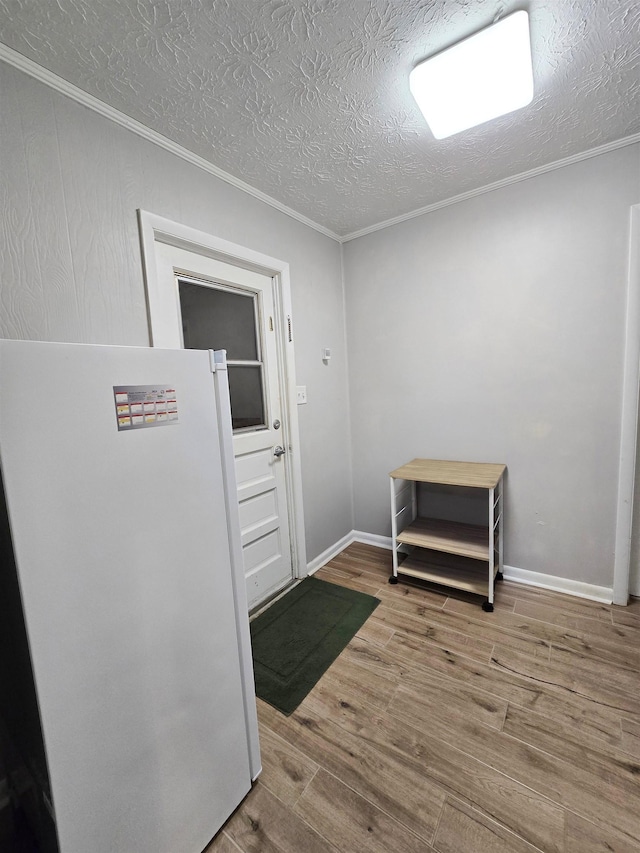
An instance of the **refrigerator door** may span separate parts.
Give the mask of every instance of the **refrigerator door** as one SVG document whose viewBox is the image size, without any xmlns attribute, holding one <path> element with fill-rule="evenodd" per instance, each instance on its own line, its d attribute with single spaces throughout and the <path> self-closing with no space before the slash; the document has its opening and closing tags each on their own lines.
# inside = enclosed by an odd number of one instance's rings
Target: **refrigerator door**
<svg viewBox="0 0 640 853">
<path fill-rule="evenodd" d="M 238 521 L 227 511 L 213 379 L 207 352 L 0 341 L 0 458 L 46 751 L 61 853 L 200 853 L 250 788 L 249 739 L 243 702 L 243 672 L 238 650 L 228 528 Z M 175 390 L 177 418 L 158 420 L 146 415 L 138 428 L 118 421 L 114 390 L 119 385 Z"/>
</svg>

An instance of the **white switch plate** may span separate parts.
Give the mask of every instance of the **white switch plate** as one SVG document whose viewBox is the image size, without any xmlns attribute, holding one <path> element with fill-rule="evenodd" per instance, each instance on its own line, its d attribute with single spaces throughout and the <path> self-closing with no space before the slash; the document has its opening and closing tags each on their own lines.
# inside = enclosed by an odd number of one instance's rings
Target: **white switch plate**
<svg viewBox="0 0 640 853">
<path fill-rule="evenodd" d="M 307 391 L 306 386 L 296 386 L 297 396 L 297 404 L 299 405 L 307 403 Z"/>
</svg>

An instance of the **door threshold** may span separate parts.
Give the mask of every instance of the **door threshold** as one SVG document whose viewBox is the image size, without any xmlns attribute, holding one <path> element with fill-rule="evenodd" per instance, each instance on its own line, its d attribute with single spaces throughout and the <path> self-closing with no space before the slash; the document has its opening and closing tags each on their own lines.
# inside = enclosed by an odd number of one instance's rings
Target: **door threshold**
<svg viewBox="0 0 640 853">
<path fill-rule="evenodd" d="M 296 578 L 287 583 L 283 588 L 277 591 L 272 595 L 249 611 L 249 620 L 250 622 L 298 585 L 305 578 Z"/>
</svg>

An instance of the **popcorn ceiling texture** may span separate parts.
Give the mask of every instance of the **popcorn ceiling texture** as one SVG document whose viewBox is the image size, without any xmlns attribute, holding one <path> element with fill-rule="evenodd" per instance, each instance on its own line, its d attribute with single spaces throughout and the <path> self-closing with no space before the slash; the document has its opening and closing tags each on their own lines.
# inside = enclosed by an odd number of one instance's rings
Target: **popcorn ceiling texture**
<svg viewBox="0 0 640 853">
<path fill-rule="evenodd" d="M 0 41 L 68 81 L 337 234 L 342 235 L 640 132 L 640 3 L 636 0 L 531 0 L 527 3 L 467 0 L 131 0 L 0 0 Z M 434 140 L 408 90 L 408 72 L 418 61 L 523 6 L 530 11 L 536 97 L 530 107 L 443 141 Z"/>
</svg>

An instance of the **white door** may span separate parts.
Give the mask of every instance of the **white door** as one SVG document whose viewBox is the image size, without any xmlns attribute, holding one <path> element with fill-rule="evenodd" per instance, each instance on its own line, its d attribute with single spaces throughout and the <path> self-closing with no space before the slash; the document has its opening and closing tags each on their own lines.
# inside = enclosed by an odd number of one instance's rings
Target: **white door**
<svg viewBox="0 0 640 853">
<path fill-rule="evenodd" d="M 270 276 L 162 243 L 156 253 L 158 278 L 171 277 L 177 298 L 182 346 L 192 349 L 226 349 L 227 355 L 244 565 L 249 607 L 254 608 L 291 582 L 293 576 L 287 493 L 286 454 L 288 450 L 275 330 L 273 280 Z"/>
</svg>

